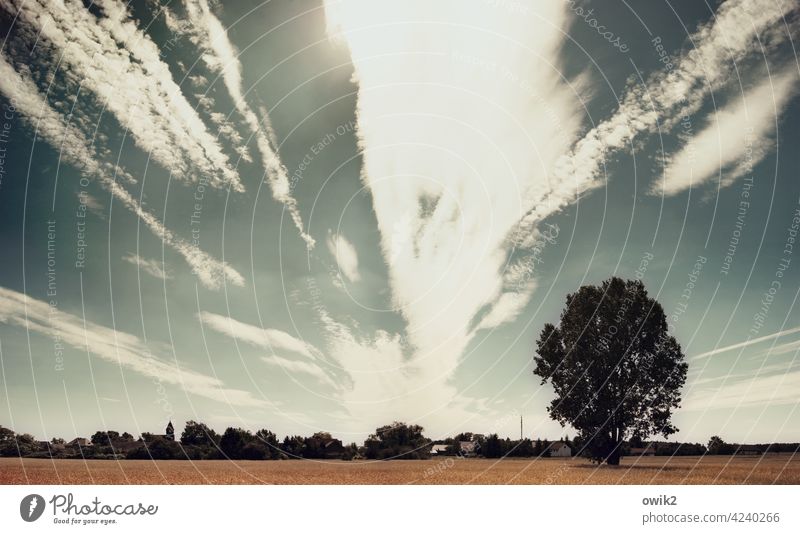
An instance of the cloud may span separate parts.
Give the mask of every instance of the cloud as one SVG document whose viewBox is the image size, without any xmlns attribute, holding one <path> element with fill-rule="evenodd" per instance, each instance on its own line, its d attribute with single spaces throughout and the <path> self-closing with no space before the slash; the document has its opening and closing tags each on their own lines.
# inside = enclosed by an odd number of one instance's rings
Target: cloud
<svg viewBox="0 0 800 534">
<path fill-rule="evenodd" d="M 241 192 L 245 189 L 218 142 L 183 95 L 178 85 L 173 81 L 168 65 L 161 60 L 158 48 L 147 35 L 138 28 L 120 1 L 104 0 L 95 2 L 97 16 L 78 0 L 68 0 L 58 3 L 45 1 L 2 0 L 3 7 L 10 12 L 16 12 L 18 24 L 25 24 L 36 33 L 36 37 L 55 47 L 59 55 L 51 60 L 70 78 L 80 80 L 82 89 L 92 92 L 107 110 L 111 112 L 140 148 L 146 152 L 178 178 L 192 183 L 200 173 L 215 187 L 228 187 Z"/>
<path fill-rule="evenodd" d="M 247 391 L 225 387 L 223 382 L 217 378 L 183 368 L 175 362 L 165 361 L 152 354 L 148 345 L 134 335 L 112 329 L 87 321 L 83 318 L 51 308 L 49 304 L 7 288 L 0 287 L 0 322 L 21 327 L 46 337 L 58 336 L 60 341 L 76 349 L 87 351 L 98 358 L 151 378 L 180 387 L 188 393 L 232 405 L 253 407 L 264 406 L 265 402 L 254 397 Z"/>
<path fill-rule="evenodd" d="M 752 339 L 748 339 L 745 341 L 714 349 L 694 356 L 695 360 L 706 358 L 722 353 L 737 349 L 743 348 L 769 340 L 793 334 L 800 332 L 800 327 L 796 327 L 760 337 Z"/>
<path fill-rule="evenodd" d="M 340 272 L 352 283 L 360 280 L 360 275 L 358 267 L 358 257 L 357 252 L 353 244 L 340 234 L 336 233 L 331 233 L 327 240 L 327 246 L 329 251 L 336 259 Z"/>
<path fill-rule="evenodd" d="M 132 177 L 126 178 L 127 173 L 115 166 L 95 160 L 96 154 L 91 148 L 91 144 L 80 130 L 73 127 L 67 119 L 50 106 L 30 77 L 16 71 L 6 60 L 5 56 L 0 56 L 0 92 L 12 101 L 17 110 L 36 131 L 36 135 L 47 142 L 60 153 L 60 158 L 86 176 L 96 178 L 101 186 L 113 194 L 115 199 L 138 216 L 152 232 L 168 246 L 183 256 L 203 285 L 211 289 L 217 289 L 226 281 L 238 286 L 244 286 L 244 278 L 226 262 L 221 262 L 177 236 L 150 213 L 144 210 L 140 204 L 115 178 L 120 175 L 124 181 L 133 181 Z"/>
<path fill-rule="evenodd" d="M 525 290 L 521 291 L 512 291 L 502 293 L 486 316 L 482 318 L 476 329 L 493 329 L 503 324 L 514 320 L 523 312 L 536 288 L 536 284 L 531 282 Z"/>
<path fill-rule="evenodd" d="M 753 167 L 764 158 L 774 145 L 770 135 L 774 132 L 778 116 L 789 100 L 796 92 L 798 77 L 796 67 L 792 67 L 764 80 L 740 98 L 734 98 L 727 106 L 713 114 L 706 123 L 705 128 L 687 142 L 675 156 L 671 157 L 665 170 L 663 183 L 653 184 L 651 193 L 673 195 L 690 188 L 700 186 L 719 174 L 721 187 L 729 185 L 741 176 L 752 171 Z"/>
<path fill-rule="evenodd" d="M 474 333 L 475 314 L 498 300 L 504 289 L 502 273 L 507 257 L 507 237 L 548 186 L 549 176 L 559 156 L 568 150 L 581 125 L 580 80 L 570 87 L 555 64 L 569 17 L 563 3 L 539 3 L 523 15 L 480 2 L 467 2 L 452 10 L 452 4 L 420 1 L 388 2 L 348 0 L 325 2 L 329 33 L 345 41 L 350 50 L 358 86 L 358 136 L 364 152 L 363 179 L 370 191 L 381 237 L 382 253 L 389 269 L 393 301 L 407 322 L 409 358 L 403 361 L 397 348 L 377 358 L 403 364 L 384 370 L 408 391 L 416 391 L 414 400 L 404 400 L 420 414 L 438 410 L 454 398 L 455 391 L 448 383 Z M 501 313 L 518 313 L 525 302 L 510 307 L 511 295 L 489 320 L 498 324 Z M 534 33 L 529 29 L 543 20 Z M 379 335 L 373 341 L 387 341 Z M 361 380 L 383 381 L 379 377 Z"/>
<path fill-rule="evenodd" d="M 710 90 L 726 85 L 734 62 L 750 54 L 757 36 L 777 24 L 792 6 L 768 1 L 731 0 L 721 6 L 711 21 L 689 37 L 693 47 L 673 61 L 670 69 L 654 73 L 643 86 L 632 85 L 613 114 L 581 136 L 583 95 L 588 93 L 586 76 L 563 80 L 558 64 L 569 15 L 564 3 L 538 3 L 523 15 L 480 2 L 464 3 L 455 11 L 450 4 L 420 1 L 328 0 L 325 6 L 329 34 L 349 47 L 358 85 L 357 109 L 359 144 L 363 151 L 363 180 L 371 192 L 394 302 L 407 322 L 409 356 L 402 360 L 396 350 L 376 356 L 403 366 L 384 369 L 415 394 L 414 406 L 437 409 L 445 402 L 434 391 L 454 392 L 448 383 L 478 328 L 492 328 L 520 316 L 535 288 L 533 256 L 541 221 L 578 199 L 579 195 L 603 184 L 601 176 L 606 156 L 629 146 L 637 136 L 675 127 L 681 116 L 698 112 Z M 786 37 L 775 33 L 770 40 L 773 46 Z"/>
<path fill-rule="evenodd" d="M 227 31 L 211 11 L 206 0 L 188 0 L 185 4 L 192 41 L 203 49 L 202 59 L 212 71 L 220 74 L 237 110 L 241 114 L 256 140 L 273 198 L 284 205 L 306 245 L 311 250 L 316 242 L 305 230 L 297 202 L 292 193 L 287 171 L 273 146 L 274 135 L 266 112 L 261 111 L 261 120 L 246 101 L 242 85 L 242 67 L 238 59 L 239 53 L 228 38 Z"/>
<path fill-rule="evenodd" d="M 798 400 L 797 393 L 800 389 L 800 370 L 791 370 L 791 361 L 782 371 L 767 375 L 757 372 L 744 375 L 739 379 L 728 380 L 724 383 L 693 389 L 692 393 L 683 401 L 683 409 L 687 411 L 702 411 L 729 408 L 743 408 L 761 406 L 797 405 Z"/>
<path fill-rule="evenodd" d="M 304 356 L 311 360 L 316 360 L 321 357 L 320 351 L 310 344 L 283 331 L 275 329 L 266 329 L 253 325 L 241 322 L 229 317 L 203 311 L 198 314 L 198 319 L 205 325 L 216 331 L 258 347 L 267 349 L 277 352 L 287 351 Z"/>
<path fill-rule="evenodd" d="M 674 58 L 669 67 L 652 74 L 643 85 L 634 85 L 628 89 L 613 115 L 588 131 L 556 165 L 553 186 L 522 222 L 521 227 L 527 229 L 547 214 L 569 202 L 576 195 L 602 185 L 606 159 L 616 152 L 630 147 L 638 136 L 669 131 L 683 119 L 699 111 L 710 91 L 719 89 L 730 82 L 734 67 L 753 52 L 765 53 L 768 45 L 774 47 L 786 40 L 788 32 L 774 33 L 768 44 L 760 41 L 758 49 L 754 47 L 759 36 L 777 26 L 795 6 L 792 2 L 775 2 L 771 0 L 730 0 L 723 3 L 709 22 L 700 26 L 687 40 L 692 47 L 682 55 Z"/>
<path fill-rule="evenodd" d="M 313 377 L 323 384 L 325 384 L 335 389 L 340 388 L 327 372 L 319 366 L 311 362 L 296 360 L 292 360 L 279 356 L 273 355 L 271 356 L 265 356 L 261 358 L 266 364 L 279 367 L 291 375 L 296 373 L 305 374 Z"/>
<path fill-rule="evenodd" d="M 130 253 L 122 257 L 123 260 L 137 266 L 137 267 L 153 277 L 165 280 L 173 278 L 166 270 L 161 262 L 154 259 L 146 259 L 136 254 Z"/>
<path fill-rule="evenodd" d="M 800 341 L 791 342 L 785 343 L 772 347 L 765 353 L 767 356 L 784 354 L 796 352 L 800 349 Z"/>
<path fill-rule="evenodd" d="M 324 360 L 322 353 L 312 345 L 283 331 L 275 329 L 266 329 L 239 321 L 228 317 L 204 311 L 197 315 L 203 325 L 234 339 L 243 341 L 251 345 L 271 351 L 270 355 L 262 356 L 261 360 L 268 365 L 279 367 L 291 375 L 299 373 L 311 376 L 321 383 L 329 386 L 335 390 L 339 390 L 341 386 L 335 381 L 327 365 L 320 363 Z M 286 357 L 286 353 L 304 357 L 303 361 Z"/>
</svg>

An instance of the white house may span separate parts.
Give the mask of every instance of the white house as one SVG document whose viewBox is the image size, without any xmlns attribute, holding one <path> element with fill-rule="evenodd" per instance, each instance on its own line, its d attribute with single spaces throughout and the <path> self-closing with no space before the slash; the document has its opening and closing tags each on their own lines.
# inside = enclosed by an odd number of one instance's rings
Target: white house
<svg viewBox="0 0 800 534">
<path fill-rule="evenodd" d="M 447 452 L 448 446 L 447 444 L 434 444 L 431 449 L 431 454 L 444 454 Z"/>
<path fill-rule="evenodd" d="M 551 457 L 571 457 L 572 453 L 571 448 L 565 443 L 561 441 L 556 441 L 551 444 L 548 449 Z"/>
</svg>

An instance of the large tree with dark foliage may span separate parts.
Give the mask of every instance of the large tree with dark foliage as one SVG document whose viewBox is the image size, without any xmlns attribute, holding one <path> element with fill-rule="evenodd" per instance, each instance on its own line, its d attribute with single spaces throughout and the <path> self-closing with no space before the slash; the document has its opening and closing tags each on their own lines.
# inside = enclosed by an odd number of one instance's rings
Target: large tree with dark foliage
<svg viewBox="0 0 800 534">
<path fill-rule="evenodd" d="M 669 333 L 665 315 L 661 305 L 649 296 L 641 281 L 624 280 L 614 277 L 597 286 L 587 285 L 567 297 L 567 305 L 561 314 L 559 326 L 545 324 L 538 341 L 534 373 L 553 385 L 556 395 L 548 408 L 551 417 L 563 425 L 569 424 L 577 430 L 588 455 L 596 461 L 618 466 L 622 442 L 630 437 L 646 438 L 655 434 L 667 436 L 677 431 L 671 422 L 672 411 L 679 406 L 681 389 L 686 379 L 687 367 L 680 345 Z"/>
<path fill-rule="evenodd" d="M 395 422 L 390 425 L 386 425 L 379 428 L 365 441 L 366 455 L 368 459 L 429 459 L 432 442 L 423 435 L 423 427 L 416 425 L 411 425 L 401 422 Z"/>
<path fill-rule="evenodd" d="M 190 420 L 186 424 L 180 438 L 180 442 L 184 445 L 201 447 L 211 449 L 215 448 L 219 441 L 219 437 L 215 431 L 209 428 L 206 424 Z"/>
<path fill-rule="evenodd" d="M 251 450 L 245 451 L 245 447 L 253 441 L 253 435 L 245 429 L 229 427 L 225 431 L 220 438 L 219 445 L 221 452 L 229 459 L 243 459 L 247 453 L 250 456 Z M 247 459 L 252 459 L 252 457 L 248 457 Z"/>
</svg>

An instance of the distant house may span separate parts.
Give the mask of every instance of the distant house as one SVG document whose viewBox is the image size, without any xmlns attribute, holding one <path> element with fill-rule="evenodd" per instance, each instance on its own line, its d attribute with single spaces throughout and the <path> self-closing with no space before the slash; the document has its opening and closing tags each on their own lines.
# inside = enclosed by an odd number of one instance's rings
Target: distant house
<svg viewBox="0 0 800 534">
<path fill-rule="evenodd" d="M 629 450 L 629 456 L 655 456 L 655 446 L 651 443 L 643 447 L 631 447 Z"/>
<path fill-rule="evenodd" d="M 344 452 L 344 447 L 341 440 L 335 439 L 331 439 L 322 443 L 321 446 L 322 449 L 326 458 L 340 458 Z"/>
<path fill-rule="evenodd" d="M 752 445 L 741 445 L 736 449 L 735 454 L 740 455 L 749 455 L 751 456 L 762 455 L 762 451 L 759 447 Z"/>
<path fill-rule="evenodd" d="M 90 439 L 78 437 L 67 443 L 67 446 L 72 447 L 87 447 L 91 445 Z"/>
<path fill-rule="evenodd" d="M 476 449 L 477 442 L 473 441 L 459 441 L 459 449 L 462 455 L 467 456 L 475 456 L 477 452 Z"/>
<path fill-rule="evenodd" d="M 551 444 L 548 448 L 551 457 L 572 457 L 572 451 L 570 447 L 565 443 L 561 441 L 556 441 Z"/>
<path fill-rule="evenodd" d="M 442 454 L 446 454 L 448 450 L 449 446 L 446 444 L 434 444 L 431 449 L 431 454 L 433 455 Z"/>
</svg>

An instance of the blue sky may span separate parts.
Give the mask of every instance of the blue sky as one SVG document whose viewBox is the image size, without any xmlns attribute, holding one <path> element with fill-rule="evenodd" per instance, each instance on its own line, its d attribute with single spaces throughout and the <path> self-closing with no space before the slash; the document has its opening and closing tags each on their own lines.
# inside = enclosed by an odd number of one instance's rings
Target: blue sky
<svg viewBox="0 0 800 534">
<path fill-rule="evenodd" d="M 43 437 L 85 435 L 104 427 L 139 433 L 192 419 L 223 427 L 270 428 L 282 435 L 325 430 L 354 441 L 392 419 L 421 423 L 432 438 L 469 430 L 516 436 L 521 415 L 528 436 L 553 438 L 569 432 L 548 419 L 545 408 L 554 392 L 531 374 L 534 341 L 545 322 L 556 322 L 568 292 L 614 275 L 641 278 L 663 306 L 690 365 L 674 439 L 704 442 L 715 433 L 732 442 L 798 441 L 800 387 L 797 234 L 800 227 L 798 132 L 797 3 L 784 0 L 632 3 L 487 1 L 441 2 L 407 1 L 133 2 L 29 2 L 2 0 L 0 226 L 4 259 L 0 273 L 0 424 Z"/>
</svg>

